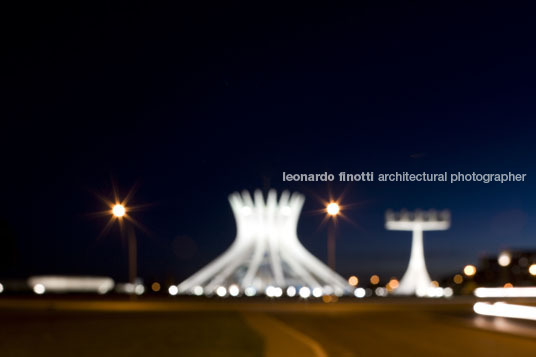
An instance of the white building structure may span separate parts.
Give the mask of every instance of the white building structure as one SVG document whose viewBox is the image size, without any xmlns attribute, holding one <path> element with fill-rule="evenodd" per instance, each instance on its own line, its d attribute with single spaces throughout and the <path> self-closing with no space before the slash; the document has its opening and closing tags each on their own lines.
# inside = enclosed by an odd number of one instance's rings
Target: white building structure
<svg viewBox="0 0 536 357">
<path fill-rule="evenodd" d="M 401 211 L 398 214 L 391 211 L 386 211 L 386 221 L 385 226 L 387 230 L 392 230 L 413 231 L 411 253 L 408 267 L 402 278 L 398 287 L 394 292 L 395 294 L 402 295 L 432 296 L 435 290 L 426 268 L 423 245 L 423 231 L 442 230 L 447 230 L 450 226 L 450 212 L 446 210 L 438 213 L 433 210 L 424 212 L 418 210 L 414 212 Z"/>
<path fill-rule="evenodd" d="M 248 191 L 244 191 L 240 194 L 235 192 L 228 197 L 233 211 L 237 227 L 237 232 L 235 240 L 227 251 L 189 278 L 177 286 L 179 294 L 210 295 L 231 296 L 264 294 L 271 297 L 290 296 L 298 295 L 304 298 L 311 296 L 318 297 L 328 294 L 344 295 L 352 289 L 345 280 L 308 251 L 300 242 L 297 235 L 297 224 L 304 202 L 304 195 L 283 191 L 278 201 L 276 190 L 270 190 L 265 200 L 261 191 L 257 189 L 252 197 Z"/>
</svg>

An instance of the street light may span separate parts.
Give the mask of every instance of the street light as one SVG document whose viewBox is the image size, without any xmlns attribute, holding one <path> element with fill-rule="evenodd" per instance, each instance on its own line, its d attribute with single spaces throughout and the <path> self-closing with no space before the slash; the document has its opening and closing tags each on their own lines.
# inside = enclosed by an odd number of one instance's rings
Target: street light
<svg viewBox="0 0 536 357">
<path fill-rule="evenodd" d="M 123 217 L 126 213 L 126 209 L 124 205 L 122 204 L 115 204 L 112 208 L 112 213 L 115 217 L 119 218 Z"/>
<path fill-rule="evenodd" d="M 332 202 L 328 204 L 326 210 L 328 214 L 332 216 L 336 216 L 339 212 L 340 211 L 340 207 L 336 202 Z"/>
<path fill-rule="evenodd" d="M 336 202 L 330 202 L 326 207 L 327 214 L 333 218 L 333 223 L 329 225 L 328 230 L 328 266 L 334 270 L 335 270 L 336 257 L 335 252 L 336 248 L 335 231 L 336 217 L 340 212 L 340 205 Z"/>
</svg>

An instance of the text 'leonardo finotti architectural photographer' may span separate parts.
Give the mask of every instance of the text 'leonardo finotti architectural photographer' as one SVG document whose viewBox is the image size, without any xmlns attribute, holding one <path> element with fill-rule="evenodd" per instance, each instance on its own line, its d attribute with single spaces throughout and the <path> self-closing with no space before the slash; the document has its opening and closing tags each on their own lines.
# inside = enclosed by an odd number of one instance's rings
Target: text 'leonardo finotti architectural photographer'
<svg viewBox="0 0 536 357">
<path fill-rule="evenodd" d="M 340 172 L 336 175 L 327 172 L 321 173 L 297 173 L 295 174 L 282 172 L 283 181 L 288 182 L 294 181 L 299 182 L 333 182 L 336 178 L 340 182 L 441 182 L 448 182 L 452 183 L 461 182 L 473 182 L 490 183 L 495 182 L 499 183 L 516 182 L 525 182 L 528 174 L 522 173 L 514 173 L 510 172 L 506 173 L 463 173 L 459 172 L 455 173 L 450 173 L 446 172 L 440 173 L 429 173 L 425 172 L 419 173 L 400 172 L 375 174 L 374 172 L 368 171 L 369 172 L 353 173 Z"/>
</svg>

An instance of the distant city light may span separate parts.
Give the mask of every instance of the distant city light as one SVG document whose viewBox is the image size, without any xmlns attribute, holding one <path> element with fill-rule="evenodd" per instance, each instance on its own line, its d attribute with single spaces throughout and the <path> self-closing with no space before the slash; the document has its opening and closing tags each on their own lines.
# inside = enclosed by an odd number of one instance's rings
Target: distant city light
<svg viewBox="0 0 536 357">
<path fill-rule="evenodd" d="M 536 287 L 512 287 L 504 288 L 506 287 L 487 288 L 482 287 L 474 290 L 474 295 L 481 298 L 493 298 L 512 297 L 510 298 L 519 297 L 536 297 Z"/>
<path fill-rule="evenodd" d="M 396 278 L 392 278 L 388 283 L 388 287 L 390 290 L 394 290 L 398 288 L 399 286 L 399 282 Z"/>
<path fill-rule="evenodd" d="M 273 286 L 270 285 L 266 287 L 265 291 L 265 295 L 268 297 L 274 297 L 274 290 L 273 292 L 274 286 Z"/>
<path fill-rule="evenodd" d="M 255 288 L 250 286 L 250 287 L 245 288 L 245 291 L 244 292 L 246 296 L 251 297 L 256 295 L 256 290 Z"/>
<path fill-rule="evenodd" d="M 115 291 L 119 293 L 134 294 L 135 290 L 135 284 L 131 283 L 118 283 L 115 287 Z"/>
<path fill-rule="evenodd" d="M 370 278 L 370 283 L 374 285 L 377 285 L 380 281 L 380 279 L 378 275 L 372 275 Z"/>
<path fill-rule="evenodd" d="M 459 284 L 461 284 L 463 281 L 463 276 L 460 274 L 456 274 L 453 278 L 454 283 Z"/>
<path fill-rule="evenodd" d="M 312 294 L 313 296 L 319 298 L 317 297 L 321 297 L 323 293 L 322 288 L 318 287 L 315 287 L 312 292 Z"/>
<path fill-rule="evenodd" d="M 348 283 L 353 286 L 357 286 L 359 281 L 359 279 L 355 276 L 350 276 L 348 279 Z"/>
<path fill-rule="evenodd" d="M 418 297 L 439 298 L 445 296 L 445 290 L 447 290 L 440 287 L 430 286 L 432 287 L 422 288 L 422 287 L 416 290 L 416 294 Z M 449 295 L 452 296 L 452 290 L 453 289 L 447 288 L 451 290 L 446 292 L 451 294 Z"/>
<path fill-rule="evenodd" d="M 426 289 L 424 296 L 432 298 L 436 298 L 443 297 L 444 295 L 444 289 L 440 287 L 434 287 L 436 286 Z"/>
<path fill-rule="evenodd" d="M 177 295 L 178 291 L 178 290 L 177 286 L 173 285 L 168 288 L 168 293 L 173 296 Z"/>
<path fill-rule="evenodd" d="M 114 216 L 119 218 L 124 216 L 126 212 L 125 206 L 121 204 L 115 204 L 112 209 L 112 212 Z"/>
<path fill-rule="evenodd" d="M 203 287 L 199 286 L 195 286 L 193 289 L 193 291 L 194 295 L 199 296 L 203 295 L 204 291 Z"/>
<path fill-rule="evenodd" d="M 265 291 L 266 296 L 271 297 L 281 297 L 283 292 L 281 288 L 279 287 L 272 286 L 268 286 Z"/>
<path fill-rule="evenodd" d="M 326 209 L 328 214 L 332 216 L 334 216 L 338 214 L 340 210 L 340 206 L 335 202 L 332 202 L 328 204 Z"/>
<path fill-rule="evenodd" d="M 46 289 L 45 290 L 45 286 L 42 284 L 37 284 L 33 286 L 33 292 L 39 295 L 44 294 Z"/>
<path fill-rule="evenodd" d="M 156 292 L 160 291 L 161 287 L 159 283 L 158 282 L 154 282 L 151 286 L 152 291 Z"/>
<path fill-rule="evenodd" d="M 498 258 L 498 264 L 503 267 L 510 265 L 511 261 L 511 257 L 509 253 L 507 252 L 501 252 L 501 253 Z"/>
<path fill-rule="evenodd" d="M 449 287 L 447 287 L 443 289 L 444 296 L 448 298 L 452 297 L 453 295 L 453 289 Z"/>
<path fill-rule="evenodd" d="M 310 289 L 307 287 L 302 287 L 299 289 L 299 293 L 300 297 L 305 298 L 305 299 L 310 297 L 311 293 Z"/>
<path fill-rule="evenodd" d="M 332 286 L 326 285 L 323 288 L 323 294 L 326 295 L 332 295 L 335 291 Z"/>
<path fill-rule="evenodd" d="M 134 290 L 135 294 L 137 295 L 141 295 L 145 292 L 145 288 L 143 284 L 136 284 Z"/>
<path fill-rule="evenodd" d="M 473 265 L 466 265 L 463 270 L 465 275 L 469 277 L 472 276 L 474 276 L 476 273 L 476 267 Z"/>
<path fill-rule="evenodd" d="M 354 296 L 358 298 L 362 298 L 365 297 L 366 293 L 366 290 L 363 288 L 356 288 L 354 291 Z"/>
<path fill-rule="evenodd" d="M 536 264 L 532 264 L 532 266 L 531 264 L 528 270 L 529 272 L 532 276 L 536 276 Z"/>
<path fill-rule="evenodd" d="M 296 288 L 293 286 L 289 286 L 286 291 L 287 296 L 292 297 L 294 297 L 296 294 Z"/>
<path fill-rule="evenodd" d="M 227 289 L 223 286 L 219 286 L 216 290 L 216 294 L 220 297 L 224 297 L 227 293 Z"/>
<path fill-rule="evenodd" d="M 492 304 L 483 302 L 478 302 L 474 304 L 473 309 L 476 313 L 481 315 L 490 316 L 510 318 L 524 319 L 531 320 L 536 320 L 536 307 L 504 303 L 505 302 L 497 302 Z"/>
<path fill-rule="evenodd" d="M 240 291 L 238 286 L 234 284 L 229 287 L 229 294 L 234 297 L 238 296 Z"/>
<path fill-rule="evenodd" d="M 387 296 L 387 290 L 385 288 L 381 287 L 377 287 L 375 290 L 375 294 L 382 297 Z"/>
</svg>

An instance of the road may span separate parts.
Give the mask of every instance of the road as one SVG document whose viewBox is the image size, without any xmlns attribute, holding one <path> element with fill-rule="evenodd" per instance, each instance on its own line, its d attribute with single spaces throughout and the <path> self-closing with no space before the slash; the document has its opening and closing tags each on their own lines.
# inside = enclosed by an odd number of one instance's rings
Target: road
<svg viewBox="0 0 536 357">
<path fill-rule="evenodd" d="M 536 325 L 526 322 L 521 323 L 478 317 L 471 312 L 472 300 L 457 299 L 445 300 L 390 299 L 350 300 L 331 304 L 289 301 L 250 300 L 246 301 L 192 300 L 146 300 L 130 301 L 40 297 L 36 299 L 13 299 L 2 297 L 0 301 L 0 349 L 2 356 L 142 356 L 342 356 L 511 356 L 533 356 L 536 350 Z"/>
</svg>

